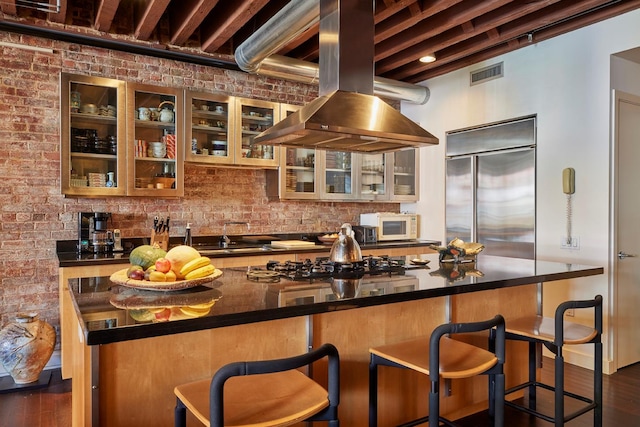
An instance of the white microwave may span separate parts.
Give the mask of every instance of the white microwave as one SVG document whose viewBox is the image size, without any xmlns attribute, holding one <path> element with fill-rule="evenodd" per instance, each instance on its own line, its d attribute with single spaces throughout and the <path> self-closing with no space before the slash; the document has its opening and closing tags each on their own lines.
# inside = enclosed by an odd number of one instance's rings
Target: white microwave
<svg viewBox="0 0 640 427">
<path fill-rule="evenodd" d="M 377 227 L 377 241 L 412 240 L 417 239 L 418 231 L 418 218 L 417 214 L 387 213 L 369 213 L 360 215 L 360 225 L 373 226 Z"/>
</svg>

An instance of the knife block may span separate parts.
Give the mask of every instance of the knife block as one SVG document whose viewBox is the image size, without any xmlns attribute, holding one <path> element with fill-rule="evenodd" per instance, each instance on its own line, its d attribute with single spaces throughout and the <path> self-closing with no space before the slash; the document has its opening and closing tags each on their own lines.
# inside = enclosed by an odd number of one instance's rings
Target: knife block
<svg viewBox="0 0 640 427">
<path fill-rule="evenodd" d="M 166 251 L 168 250 L 169 236 L 169 235 L 168 231 L 167 231 L 156 233 L 155 230 L 151 230 L 151 246 L 155 246 L 157 243 L 157 246 Z"/>
</svg>

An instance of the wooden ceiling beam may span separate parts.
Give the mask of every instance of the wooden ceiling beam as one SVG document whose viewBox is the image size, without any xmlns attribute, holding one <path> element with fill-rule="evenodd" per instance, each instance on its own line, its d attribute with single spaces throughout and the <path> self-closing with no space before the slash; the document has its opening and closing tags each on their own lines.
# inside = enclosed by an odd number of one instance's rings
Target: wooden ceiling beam
<svg viewBox="0 0 640 427">
<path fill-rule="evenodd" d="M 175 6 L 169 5 L 170 12 L 171 34 L 170 43 L 176 45 L 182 45 L 188 40 L 199 27 L 202 22 L 217 4 L 219 0 L 183 0 Z"/>
<path fill-rule="evenodd" d="M 121 0 L 100 0 L 98 4 L 96 15 L 94 23 L 94 29 L 101 31 L 108 32 L 111 27 L 114 18 L 117 10 Z"/>
<path fill-rule="evenodd" d="M 231 6 L 224 9 L 225 13 L 215 16 L 213 20 L 208 22 L 207 28 L 201 33 L 202 43 L 202 49 L 207 52 L 214 52 L 220 48 L 223 44 L 233 37 L 233 35 L 257 14 L 268 2 L 268 0 L 243 0 L 241 1 L 235 0 Z"/>
<path fill-rule="evenodd" d="M 376 44 L 375 51 L 375 60 L 379 61 L 410 48 L 415 45 L 455 27 L 494 10 L 511 2 L 511 0 L 487 0 L 482 2 L 470 1 L 465 1 L 457 4 L 399 33 L 395 36 Z"/>
<path fill-rule="evenodd" d="M 137 21 L 135 24 L 134 34 L 137 39 L 145 40 L 149 40 L 152 34 L 157 26 L 160 19 L 168 7 L 170 0 L 144 0 L 135 3 L 135 17 Z"/>
<path fill-rule="evenodd" d="M 421 8 L 415 3 L 410 4 L 404 10 L 399 10 L 390 18 L 376 24 L 374 39 L 375 43 L 379 43 L 400 33 L 410 27 L 414 26 L 419 22 L 444 11 L 462 1 L 463 0 L 445 0 L 447 1 L 432 2 L 427 8 Z M 379 16 L 376 13 L 376 18 Z"/>
<path fill-rule="evenodd" d="M 459 66 L 460 62 L 475 56 L 479 52 L 492 52 L 509 48 L 508 42 L 512 40 L 518 40 L 518 48 L 522 46 L 522 40 L 528 41 L 526 36 L 530 33 L 534 34 L 533 43 L 541 41 L 543 37 L 550 38 L 549 34 L 559 35 L 604 19 L 613 15 L 617 9 L 622 9 L 625 4 L 615 4 L 590 14 L 581 14 L 586 11 L 593 8 L 597 0 L 587 0 L 580 2 L 559 2 L 553 6 L 553 11 L 540 11 L 510 22 L 500 27 L 498 39 L 489 39 L 485 33 L 445 49 L 438 51 L 438 62 L 421 66 L 411 63 L 406 66 L 398 68 L 389 78 L 403 79 L 414 82 L 420 77 L 428 74 L 429 69 L 439 68 L 449 63 L 454 63 Z M 565 20 L 568 16 L 576 16 L 572 19 Z M 550 26 L 552 22 L 558 22 L 558 24 Z"/>
<path fill-rule="evenodd" d="M 379 0 L 376 3 L 374 14 L 374 23 L 376 24 L 380 22 L 393 16 L 413 4 L 416 4 L 418 0 L 382 0 L 382 2 Z"/>
<path fill-rule="evenodd" d="M 5 0 L 1 2 L 0 3 L 0 12 L 10 15 L 17 15 L 16 1 L 14 0 Z"/>
<path fill-rule="evenodd" d="M 511 7 L 505 7 L 497 9 L 478 17 L 473 20 L 473 31 L 467 32 L 469 21 L 462 22 L 459 27 L 451 29 L 427 40 L 416 44 L 383 60 L 376 62 L 376 71 L 382 75 L 396 69 L 393 74 L 407 70 L 404 66 L 410 66 L 410 69 L 433 67 L 433 64 L 414 64 L 426 52 L 437 52 L 438 64 L 445 60 L 440 52 L 474 37 L 484 34 L 493 29 L 525 17 L 529 18 L 534 13 L 543 9 L 553 3 L 557 3 L 561 0 L 547 0 L 543 2 L 529 3 L 517 8 Z"/>
</svg>

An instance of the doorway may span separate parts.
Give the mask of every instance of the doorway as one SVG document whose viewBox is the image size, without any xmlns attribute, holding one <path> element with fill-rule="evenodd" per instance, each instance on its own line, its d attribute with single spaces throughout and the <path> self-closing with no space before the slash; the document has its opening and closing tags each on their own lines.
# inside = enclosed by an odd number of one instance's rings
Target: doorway
<svg viewBox="0 0 640 427">
<path fill-rule="evenodd" d="M 611 328 L 613 335 L 614 362 L 617 369 L 640 362 L 640 332 L 637 327 L 640 323 L 640 248 L 640 230 L 637 213 L 640 209 L 637 186 L 640 181 L 640 170 L 637 164 L 640 159 L 640 97 L 615 90 L 614 97 L 612 174 L 613 182 L 612 218 L 613 222 L 612 267 L 612 289 L 613 307 Z"/>
</svg>

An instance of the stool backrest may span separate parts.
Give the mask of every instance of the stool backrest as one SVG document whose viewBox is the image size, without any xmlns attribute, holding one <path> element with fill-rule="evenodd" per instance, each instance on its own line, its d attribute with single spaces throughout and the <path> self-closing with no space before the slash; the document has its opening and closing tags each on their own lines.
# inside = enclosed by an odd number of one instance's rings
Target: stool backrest
<svg viewBox="0 0 640 427">
<path fill-rule="evenodd" d="M 476 332 L 495 329 L 495 340 L 491 341 L 495 343 L 495 349 L 491 349 L 495 354 L 500 365 L 504 364 L 505 360 L 505 321 L 502 315 L 497 315 L 490 320 L 468 323 L 446 323 L 435 328 L 430 337 L 429 356 L 429 371 L 431 381 L 438 381 L 439 375 L 439 364 L 440 338 L 445 335 Z"/>
<path fill-rule="evenodd" d="M 567 301 L 560 304 L 556 309 L 554 321 L 555 321 L 555 339 L 554 344 L 557 346 L 561 346 L 564 341 L 564 330 L 563 326 L 564 320 L 564 313 L 569 309 L 577 309 L 594 307 L 595 311 L 594 320 L 594 328 L 597 332 L 597 334 L 591 342 L 600 342 L 601 340 L 603 320 L 602 313 L 602 305 L 603 299 L 601 295 L 597 295 L 593 300 L 581 300 Z"/>
<path fill-rule="evenodd" d="M 316 419 L 323 420 L 329 417 L 333 419 L 337 418 L 337 409 L 339 402 L 339 392 L 340 388 L 339 377 L 339 353 L 334 345 L 326 343 L 316 349 L 304 354 L 286 358 L 263 361 L 234 362 L 221 367 L 213 376 L 210 387 L 210 422 L 212 427 L 224 426 L 224 416 L 223 391 L 225 382 L 231 377 L 279 372 L 297 369 L 311 364 L 323 358 L 328 357 L 328 390 L 329 406 L 309 420 Z"/>
</svg>

